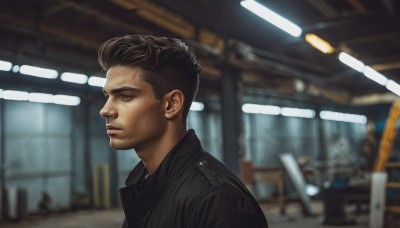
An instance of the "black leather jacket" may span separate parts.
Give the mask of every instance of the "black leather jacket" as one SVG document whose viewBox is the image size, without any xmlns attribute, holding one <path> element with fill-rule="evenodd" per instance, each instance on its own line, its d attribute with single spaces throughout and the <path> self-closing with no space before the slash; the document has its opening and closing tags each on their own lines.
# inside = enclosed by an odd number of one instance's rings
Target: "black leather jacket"
<svg viewBox="0 0 400 228">
<path fill-rule="evenodd" d="M 264 228 L 268 227 L 266 218 L 255 199 L 237 177 L 223 164 L 203 150 L 199 140 L 193 130 L 189 130 L 187 135 L 176 145 L 163 161 L 155 172 L 149 177 L 146 170 L 141 162 L 133 169 L 126 182 L 127 187 L 120 188 L 120 196 L 126 219 L 121 227 L 128 228 Z"/>
</svg>

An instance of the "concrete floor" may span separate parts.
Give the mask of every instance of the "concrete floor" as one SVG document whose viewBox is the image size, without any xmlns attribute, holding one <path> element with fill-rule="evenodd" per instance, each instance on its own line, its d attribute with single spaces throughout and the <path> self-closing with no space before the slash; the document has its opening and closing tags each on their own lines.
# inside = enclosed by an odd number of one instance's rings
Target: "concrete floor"
<svg viewBox="0 0 400 228">
<path fill-rule="evenodd" d="M 58 213 L 54 213 L 47 217 L 39 216 L 30 216 L 25 220 L 21 222 L 0 222 L 0 228 L 52 228 L 56 227 L 61 228 L 93 228 L 101 227 L 114 228 L 120 227 L 123 220 L 123 213 L 121 209 L 112 209 L 108 210 L 98 210 Z M 323 205 L 319 202 L 314 202 L 313 207 L 317 214 L 315 217 L 305 217 L 302 215 L 300 205 L 292 203 L 288 206 L 286 215 L 280 215 L 278 208 L 272 205 L 261 205 L 266 214 L 270 228 L 290 228 L 294 227 L 303 228 L 317 228 L 321 227 L 335 228 L 335 226 L 322 226 L 323 216 L 322 217 Z M 354 226 L 340 226 L 340 228 L 363 228 L 368 227 L 368 213 L 354 217 L 358 224 Z"/>
</svg>

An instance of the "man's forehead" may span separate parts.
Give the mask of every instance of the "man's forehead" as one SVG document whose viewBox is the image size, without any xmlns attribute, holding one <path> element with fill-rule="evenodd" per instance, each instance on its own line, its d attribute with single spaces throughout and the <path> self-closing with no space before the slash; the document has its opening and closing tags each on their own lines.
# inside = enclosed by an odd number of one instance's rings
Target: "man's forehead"
<svg viewBox="0 0 400 228">
<path fill-rule="evenodd" d="M 141 90 L 142 87 L 146 86 L 147 82 L 142 79 L 144 78 L 140 75 L 144 72 L 139 68 L 135 67 L 133 67 L 115 66 L 117 67 L 112 67 L 107 71 L 106 78 L 106 82 L 103 88 L 103 92 L 108 92 L 115 89 L 124 87 L 129 88 L 136 88 L 140 90 Z"/>
</svg>

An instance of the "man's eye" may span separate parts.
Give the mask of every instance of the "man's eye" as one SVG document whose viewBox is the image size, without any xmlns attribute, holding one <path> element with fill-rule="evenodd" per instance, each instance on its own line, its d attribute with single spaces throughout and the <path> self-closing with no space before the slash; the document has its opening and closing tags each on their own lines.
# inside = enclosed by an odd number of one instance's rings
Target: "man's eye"
<svg viewBox="0 0 400 228">
<path fill-rule="evenodd" d="M 131 95 L 127 95 L 121 94 L 121 96 L 120 96 L 123 101 L 127 101 L 132 99 L 134 97 Z"/>
</svg>

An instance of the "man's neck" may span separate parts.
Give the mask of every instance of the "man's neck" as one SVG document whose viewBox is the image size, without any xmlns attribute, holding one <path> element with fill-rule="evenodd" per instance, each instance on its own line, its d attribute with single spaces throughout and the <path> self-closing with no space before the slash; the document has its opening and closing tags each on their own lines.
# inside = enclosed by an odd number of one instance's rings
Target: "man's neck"
<svg viewBox="0 0 400 228">
<path fill-rule="evenodd" d="M 186 127 L 181 129 L 177 129 L 170 133 L 166 134 L 162 137 L 156 142 L 141 148 L 136 149 L 136 152 L 146 168 L 150 174 L 154 173 L 164 159 L 168 154 L 181 139 L 185 136 L 187 132 Z"/>
</svg>

